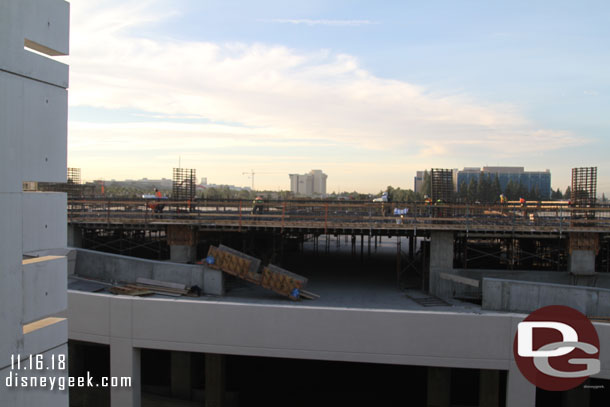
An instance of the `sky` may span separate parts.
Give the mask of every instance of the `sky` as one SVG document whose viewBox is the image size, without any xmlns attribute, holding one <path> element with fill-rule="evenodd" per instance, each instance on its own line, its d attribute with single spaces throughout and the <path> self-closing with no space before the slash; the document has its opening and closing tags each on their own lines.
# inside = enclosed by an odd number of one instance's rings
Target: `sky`
<svg viewBox="0 0 610 407">
<path fill-rule="evenodd" d="M 193 168 L 210 183 L 252 186 L 251 171 L 255 172 L 254 189 L 290 189 L 288 174 L 320 169 L 328 175 L 326 191 L 354 191 L 376 193 L 390 185 L 411 190 L 416 170 L 492 166 L 524 166 L 526 170 L 552 172 L 552 188 L 567 188 L 573 167 L 598 166 L 598 193 L 610 193 L 610 4 L 606 1 L 393 1 L 323 0 L 294 1 L 172 0 L 72 0 L 71 6 L 70 56 L 58 58 L 70 65 L 68 145 L 68 166 L 80 168 L 84 180 L 105 179 L 171 178 L 173 167 Z"/>
</svg>

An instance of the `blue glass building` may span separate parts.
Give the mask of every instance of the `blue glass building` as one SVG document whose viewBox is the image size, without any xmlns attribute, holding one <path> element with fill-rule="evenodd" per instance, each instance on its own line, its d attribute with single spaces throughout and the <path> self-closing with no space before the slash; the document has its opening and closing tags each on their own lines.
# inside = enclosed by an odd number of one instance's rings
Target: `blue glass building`
<svg viewBox="0 0 610 407">
<path fill-rule="evenodd" d="M 505 191 L 507 184 L 511 181 L 517 185 L 521 184 L 529 191 L 534 189 L 538 190 L 542 199 L 549 199 L 551 195 L 551 175 L 549 170 L 543 171 L 525 171 L 523 167 L 483 167 L 482 169 L 478 167 L 467 167 L 462 170 L 454 172 L 454 184 L 458 192 L 463 182 L 468 186 L 472 178 L 478 182 L 481 176 L 489 176 L 492 181 L 497 174 L 500 184 L 501 190 Z"/>
</svg>

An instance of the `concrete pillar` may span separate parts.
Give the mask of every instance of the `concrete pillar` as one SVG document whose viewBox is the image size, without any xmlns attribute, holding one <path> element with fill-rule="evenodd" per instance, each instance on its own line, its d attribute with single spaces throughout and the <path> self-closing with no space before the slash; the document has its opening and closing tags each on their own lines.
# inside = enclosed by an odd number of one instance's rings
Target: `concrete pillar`
<svg viewBox="0 0 610 407">
<path fill-rule="evenodd" d="M 224 405 L 225 387 L 225 356 L 220 354 L 205 354 L 205 407 L 221 407 Z"/>
<path fill-rule="evenodd" d="M 185 400 L 191 400 L 191 394 L 192 385 L 191 374 L 191 354 L 188 352 L 171 351 L 171 372 L 170 376 L 171 386 L 171 393 L 173 397 Z"/>
<path fill-rule="evenodd" d="M 563 394 L 561 407 L 573 407 L 590 406 L 590 389 L 585 387 L 581 385 L 573 389 L 564 392 Z"/>
<path fill-rule="evenodd" d="M 131 377 L 131 387 L 111 387 L 111 406 L 120 406 L 141 407 L 141 389 L 140 366 L 140 349 L 132 347 L 132 340 L 112 337 L 110 344 L 110 373 L 112 377 L 118 377 L 120 382 L 121 377 Z"/>
<path fill-rule="evenodd" d="M 170 260 L 174 262 L 185 263 L 194 262 L 196 259 L 197 231 L 188 226 L 178 225 L 169 225 L 167 228 L 167 241 L 170 248 Z"/>
<path fill-rule="evenodd" d="M 170 245 L 170 261 L 180 263 L 193 263 L 196 259 L 196 247 L 188 245 Z"/>
<path fill-rule="evenodd" d="M 431 232 L 429 264 L 429 292 L 432 294 L 442 298 L 451 298 L 453 295 L 452 282 L 448 280 L 440 278 L 440 273 L 453 274 L 454 240 L 453 232 L 437 231 Z"/>
<path fill-rule="evenodd" d="M 535 407 L 536 401 L 536 387 L 525 378 L 519 370 L 515 362 L 513 361 L 507 375 L 506 407 Z"/>
<path fill-rule="evenodd" d="M 427 391 L 427 407 L 450 407 L 451 383 L 451 368 L 435 367 L 428 367 L 427 372 L 428 372 Z"/>
<path fill-rule="evenodd" d="M 569 255 L 568 262 L 568 271 L 573 274 L 578 275 L 591 275 L 595 274 L 595 261 L 596 255 L 594 250 L 582 250 L 572 250 Z"/>
<path fill-rule="evenodd" d="M 500 403 L 500 387 L 499 385 L 500 371 L 496 370 L 492 370 L 480 369 L 479 390 L 479 407 L 499 407 Z"/>
<path fill-rule="evenodd" d="M 81 228 L 75 225 L 68 225 L 67 228 L 68 228 L 67 239 L 67 246 L 70 247 L 82 248 L 82 233 Z"/>
</svg>

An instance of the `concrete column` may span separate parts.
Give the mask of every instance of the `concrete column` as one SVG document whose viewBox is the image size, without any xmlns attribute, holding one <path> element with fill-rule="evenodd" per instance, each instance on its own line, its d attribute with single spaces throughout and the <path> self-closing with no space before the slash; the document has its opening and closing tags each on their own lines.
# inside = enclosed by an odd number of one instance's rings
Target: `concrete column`
<svg viewBox="0 0 610 407">
<path fill-rule="evenodd" d="M 572 389 L 564 392 L 563 394 L 561 407 L 573 407 L 590 406 L 590 389 L 585 387 L 582 385 Z"/>
<path fill-rule="evenodd" d="M 172 397 L 179 398 L 185 400 L 191 400 L 191 394 L 192 385 L 191 374 L 191 354 L 188 352 L 171 351 L 171 372 L 170 376 L 171 384 L 171 391 Z"/>
<path fill-rule="evenodd" d="M 427 407 L 450 407 L 451 383 L 451 368 L 435 367 L 428 367 L 427 372 L 428 372 L 427 391 Z"/>
<path fill-rule="evenodd" d="M 184 245 L 170 245 L 170 261 L 180 263 L 193 263 L 196 259 L 196 246 Z"/>
<path fill-rule="evenodd" d="M 431 233 L 429 267 L 430 272 L 429 281 L 429 292 L 441 298 L 451 298 L 453 294 L 451 281 L 440 278 L 440 273 L 444 273 L 453 274 L 454 240 L 453 232 L 437 231 Z"/>
<path fill-rule="evenodd" d="M 516 362 L 511 362 L 511 366 L 508 372 L 507 379 L 506 407 L 535 407 L 536 401 L 536 387 L 525 378 L 519 370 L 515 363 Z"/>
<path fill-rule="evenodd" d="M 572 250 L 569 255 L 568 262 L 568 271 L 573 274 L 578 275 L 591 275 L 595 274 L 595 261 L 596 255 L 594 250 L 579 250 Z"/>
<path fill-rule="evenodd" d="M 221 407 L 224 405 L 225 385 L 225 356 L 220 354 L 205 354 L 205 407 Z"/>
<path fill-rule="evenodd" d="M 131 377 L 131 387 L 111 387 L 111 406 L 120 406 L 141 407 L 141 388 L 140 365 L 140 349 L 132 347 L 131 340 L 112 337 L 110 344 L 110 373 L 112 377 L 118 377 L 120 383 L 120 377 Z"/>
<path fill-rule="evenodd" d="M 67 228 L 68 228 L 67 237 L 67 246 L 71 247 L 82 248 L 82 233 L 81 228 L 75 225 L 68 225 Z"/>
<path fill-rule="evenodd" d="M 500 403 L 499 384 L 500 371 L 496 370 L 492 370 L 480 369 L 479 392 L 479 407 L 499 407 Z"/>
<path fill-rule="evenodd" d="M 185 263 L 194 262 L 196 258 L 197 234 L 196 230 L 188 226 L 178 225 L 169 225 L 167 228 L 167 241 L 170 248 L 170 260 L 174 262 Z"/>
</svg>

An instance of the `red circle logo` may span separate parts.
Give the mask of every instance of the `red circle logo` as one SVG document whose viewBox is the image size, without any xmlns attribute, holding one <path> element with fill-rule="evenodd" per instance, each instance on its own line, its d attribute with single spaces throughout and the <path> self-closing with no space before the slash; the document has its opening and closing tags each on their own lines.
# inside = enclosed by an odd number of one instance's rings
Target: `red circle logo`
<svg viewBox="0 0 610 407">
<path fill-rule="evenodd" d="M 574 388 L 583 383 L 590 375 L 599 373 L 600 369 L 599 354 L 599 339 L 595 328 L 585 315 L 570 307 L 554 305 L 541 308 L 533 312 L 519 324 L 513 345 L 513 351 L 516 363 L 524 377 L 537 387 L 552 391 L 562 391 Z"/>
</svg>

